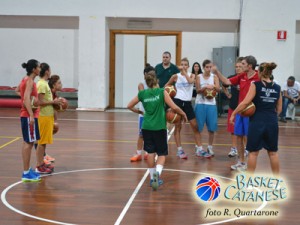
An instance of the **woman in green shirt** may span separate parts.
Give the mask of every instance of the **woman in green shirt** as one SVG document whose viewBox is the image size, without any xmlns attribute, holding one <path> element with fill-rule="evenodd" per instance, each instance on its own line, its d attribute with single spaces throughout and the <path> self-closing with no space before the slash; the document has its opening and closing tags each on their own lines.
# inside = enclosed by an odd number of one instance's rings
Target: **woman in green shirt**
<svg viewBox="0 0 300 225">
<path fill-rule="evenodd" d="M 142 127 L 142 132 L 144 140 L 144 150 L 148 152 L 148 158 L 147 162 L 148 164 L 150 175 L 150 184 L 155 191 L 163 182 L 160 178 L 165 161 L 165 156 L 168 155 L 167 135 L 166 122 L 165 107 L 165 103 L 177 113 L 181 115 L 184 121 L 188 121 L 186 115 L 172 100 L 168 94 L 163 88 L 159 88 L 157 79 L 154 71 L 150 71 L 150 72 L 146 74 L 145 79 L 147 85 L 149 89 L 140 91 L 137 96 L 132 99 L 129 103 L 127 107 L 132 111 L 139 114 L 143 114 L 143 112 L 138 109 L 134 107 L 138 102 L 142 102 L 143 106 L 145 110 L 144 115 L 144 121 Z M 155 154 L 159 155 L 155 166 Z"/>
</svg>

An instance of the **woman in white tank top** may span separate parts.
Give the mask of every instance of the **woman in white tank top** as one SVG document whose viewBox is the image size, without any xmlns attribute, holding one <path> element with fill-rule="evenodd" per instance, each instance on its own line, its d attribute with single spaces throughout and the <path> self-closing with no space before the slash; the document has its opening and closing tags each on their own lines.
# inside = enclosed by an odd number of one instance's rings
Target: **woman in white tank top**
<svg viewBox="0 0 300 225">
<path fill-rule="evenodd" d="M 195 78 L 195 74 L 188 73 L 189 63 L 188 58 L 183 58 L 181 61 L 181 66 L 179 67 L 180 73 L 173 75 L 167 83 L 166 86 L 175 84 L 177 92 L 174 98 L 174 103 L 182 109 L 186 114 L 194 134 L 195 141 L 197 146 L 201 144 L 200 139 L 200 133 L 198 132 L 196 119 L 195 118 L 195 114 L 191 103 Z M 182 126 L 180 122 L 179 124 L 175 124 L 175 130 L 174 135 L 176 144 L 178 149 L 177 156 L 182 159 L 187 159 L 187 156 L 184 151 L 181 144 L 181 139 L 180 134 Z M 207 157 L 209 155 L 205 154 L 201 156 Z"/>
<path fill-rule="evenodd" d="M 207 151 L 209 155 L 214 155 L 212 148 L 213 141 L 214 137 L 214 132 L 217 131 L 217 109 L 216 102 L 215 98 L 207 98 L 203 95 L 206 89 L 214 89 L 218 92 L 220 91 L 219 78 L 212 73 L 211 72 L 212 62 L 209 60 L 204 60 L 203 65 L 202 64 L 204 73 L 197 76 L 196 79 L 196 88 L 197 94 L 195 102 L 195 111 L 197 123 L 198 125 L 198 129 L 200 133 L 200 149 L 203 151 L 201 136 L 201 133 L 205 123 L 208 129 L 209 137 Z"/>
</svg>

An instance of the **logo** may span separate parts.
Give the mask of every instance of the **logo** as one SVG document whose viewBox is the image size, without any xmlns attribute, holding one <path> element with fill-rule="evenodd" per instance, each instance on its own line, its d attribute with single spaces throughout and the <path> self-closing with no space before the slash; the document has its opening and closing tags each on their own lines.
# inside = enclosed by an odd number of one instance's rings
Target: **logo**
<svg viewBox="0 0 300 225">
<path fill-rule="evenodd" d="M 196 186 L 196 193 L 200 199 L 207 202 L 208 201 L 212 201 L 216 199 L 220 194 L 221 189 L 220 186 L 219 182 L 214 178 L 212 177 L 206 177 L 199 180 Z"/>
</svg>

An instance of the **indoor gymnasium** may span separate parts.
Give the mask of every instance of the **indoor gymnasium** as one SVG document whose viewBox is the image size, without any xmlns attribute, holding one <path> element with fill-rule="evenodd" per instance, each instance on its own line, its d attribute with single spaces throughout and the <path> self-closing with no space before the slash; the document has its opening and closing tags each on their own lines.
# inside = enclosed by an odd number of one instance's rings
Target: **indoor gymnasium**
<svg viewBox="0 0 300 225">
<path fill-rule="evenodd" d="M 213 0 L 209 1 L 199 0 L 176 1 L 114 0 L 107 1 L 93 0 L 0 0 L 0 184 L 1 199 L 0 208 L 0 225 L 44 225 L 48 224 L 75 225 L 123 224 L 130 225 L 170 224 L 174 225 L 219 224 L 270 225 L 299 224 L 298 165 L 300 146 L 300 76 L 298 72 L 300 68 L 300 2 L 296 0 Z"/>
</svg>

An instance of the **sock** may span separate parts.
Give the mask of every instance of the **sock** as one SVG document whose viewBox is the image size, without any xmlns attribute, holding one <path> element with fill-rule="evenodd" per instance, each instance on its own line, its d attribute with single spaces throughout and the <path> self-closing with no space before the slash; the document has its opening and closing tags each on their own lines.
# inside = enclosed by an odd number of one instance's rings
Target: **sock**
<svg viewBox="0 0 300 225">
<path fill-rule="evenodd" d="M 141 155 L 142 154 L 142 150 L 138 150 L 136 151 L 138 155 Z"/>
<path fill-rule="evenodd" d="M 29 170 L 23 172 L 25 175 L 29 173 L 30 171 L 30 167 Z"/>
<path fill-rule="evenodd" d="M 159 164 L 156 165 L 156 170 L 159 174 L 159 177 L 161 175 L 163 168 L 163 166 Z"/>
<path fill-rule="evenodd" d="M 198 152 L 199 151 L 203 151 L 203 147 L 201 146 L 197 146 L 196 151 Z"/>
<path fill-rule="evenodd" d="M 208 149 L 212 150 L 211 149 L 214 147 L 212 145 L 208 145 Z"/>
<path fill-rule="evenodd" d="M 180 151 L 183 150 L 182 146 L 181 146 L 177 148 L 179 152 Z"/>
<path fill-rule="evenodd" d="M 153 175 L 156 171 L 156 168 L 149 168 L 150 178 L 153 179 Z"/>
</svg>

